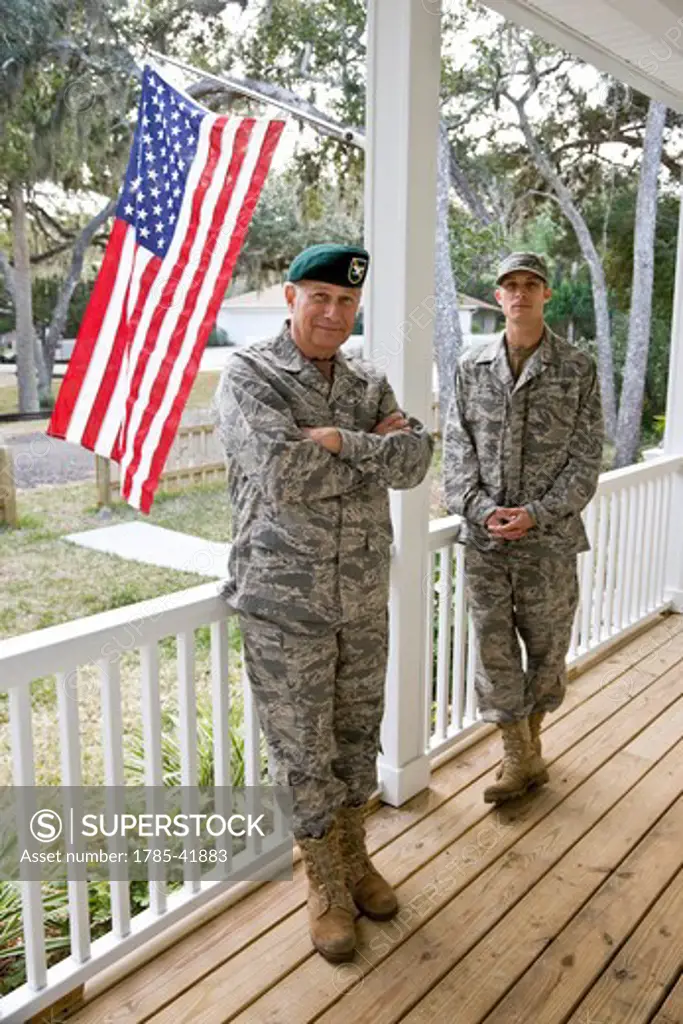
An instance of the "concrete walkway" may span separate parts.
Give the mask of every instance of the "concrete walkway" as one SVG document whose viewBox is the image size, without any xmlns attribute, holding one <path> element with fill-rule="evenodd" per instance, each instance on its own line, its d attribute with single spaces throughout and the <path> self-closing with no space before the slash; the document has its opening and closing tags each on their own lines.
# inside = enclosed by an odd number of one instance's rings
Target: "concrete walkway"
<svg viewBox="0 0 683 1024">
<path fill-rule="evenodd" d="M 180 532 L 141 522 L 130 522 L 72 534 L 65 537 L 67 541 L 105 553 L 116 555 L 122 558 L 219 579 L 227 576 L 227 560 L 231 545 L 207 540 Z"/>
</svg>

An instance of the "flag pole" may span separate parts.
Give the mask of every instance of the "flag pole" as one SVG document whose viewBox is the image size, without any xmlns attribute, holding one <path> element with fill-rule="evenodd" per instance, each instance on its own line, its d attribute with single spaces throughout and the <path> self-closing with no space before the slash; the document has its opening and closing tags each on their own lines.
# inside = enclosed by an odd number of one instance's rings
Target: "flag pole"
<svg viewBox="0 0 683 1024">
<path fill-rule="evenodd" d="M 173 65 L 198 77 L 208 79 L 248 98 L 272 105 L 289 113 L 295 118 L 308 123 L 343 142 L 365 150 L 365 139 L 363 135 L 351 129 L 341 127 L 319 116 L 300 109 L 286 101 L 267 96 L 257 90 L 253 89 L 226 76 L 218 76 L 156 51 L 151 49 L 147 51 L 155 60 Z"/>
</svg>

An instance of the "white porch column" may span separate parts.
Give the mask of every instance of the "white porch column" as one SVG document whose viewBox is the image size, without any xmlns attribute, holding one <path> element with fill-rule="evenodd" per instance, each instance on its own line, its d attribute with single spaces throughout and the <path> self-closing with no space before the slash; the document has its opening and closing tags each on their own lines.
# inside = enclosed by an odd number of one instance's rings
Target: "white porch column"
<svg viewBox="0 0 683 1024">
<path fill-rule="evenodd" d="M 679 192 L 680 206 L 674 302 L 670 347 L 668 389 L 664 443 L 664 452 L 668 455 L 683 455 L 683 188 Z M 665 593 L 677 612 L 683 612 L 683 531 L 681 527 L 681 509 L 683 505 L 683 474 L 680 470 L 674 478 L 671 497 L 666 564 Z"/>
<path fill-rule="evenodd" d="M 366 244 L 372 256 L 364 313 L 366 355 L 388 376 L 402 408 L 431 425 L 431 398 L 438 105 L 440 69 L 440 2 L 429 0 L 369 0 L 365 214 Z M 429 484 L 425 482 L 416 490 L 392 493 L 395 551 L 390 605 L 391 623 L 390 652 L 380 766 L 383 799 L 396 807 L 429 785 L 429 763 L 425 748 L 426 697 L 424 678 L 426 623 L 424 582 L 428 567 Z"/>
</svg>

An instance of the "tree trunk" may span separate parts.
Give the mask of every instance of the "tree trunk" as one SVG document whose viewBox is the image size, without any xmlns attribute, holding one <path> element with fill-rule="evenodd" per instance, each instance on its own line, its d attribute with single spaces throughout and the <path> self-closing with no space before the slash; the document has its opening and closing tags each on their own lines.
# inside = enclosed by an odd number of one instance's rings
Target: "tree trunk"
<svg viewBox="0 0 683 1024">
<path fill-rule="evenodd" d="M 536 138 L 522 102 L 506 94 L 517 111 L 519 123 L 530 151 L 539 170 L 553 190 L 562 211 L 573 227 L 580 248 L 588 266 L 591 279 L 596 327 L 596 337 L 601 395 L 607 438 L 611 441 L 615 441 L 617 424 L 616 396 L 607 287 L 602 262 L 585 220 L 574 202 L 570 193 Z"/>
<path fill-rule="evenodd" d="M 643 155 L 640 172 L 634 231 L 634 254 L 628 341 L 617 427 L 615 469 L 636 462 L 640 436 L 643 402 L 650 338 L 653 283 L 654 277 L 654 250 L 659 174 L 667 107 L 660 102 L 650 101 L 643 145 Z"/>
<path fill-rule="evenodd" d="M 59 293 L 43 347 L 43 355 L 48 383 L 52 379 L 56 349 L 62 338 L 72 295 L 81 275 L 86 250 L 95 234 L 114 212 L 119 199 L 113 199 L 84 227 L 75 241 L 69 271 Z"/>
<path fill-rule="evenodd" d="M 43 351 L 42 343 L 37 333 L 34 333 L 34 345 L 35 361 L 37 376 L 37 383 L 39 399 L 39 406 L 41 410 L 51 410 L 54 405 L 51 390 L 51 381 L 47 374 Z"/>
<path fill-rule="evenodd" d="M 464 344 L 458 308 L 458 296 L 453 274 L 450 252 L 449 219 L 450 171 L 450 146 L 446 126 L 441 121 L 439 131 L 437 190 L 436 243 L 435 266 L 435 312 L 434 353 L 437 367 L 439 396 L 439 419 L 443 426 L 454 389 L 456 362 Z"/>
<path fill-rule="evenodd" d="M 30 268 L 26 209 L 22 186 L 13 183 L 10 187 L 10 198 L 12 221 L 16 323 L 16 363 L 19 412 L 39 412 L 39 405 L 35 358 L 35 341 L 32 314 L 31 273 Z"/>
<path fill-rule="evenodd" d="M 489 211 L 480 197 L 473 188 L 458 160 L 455 150 L 446 135 L 448 146 L 449 168 L 450 180 L 458 195 L 474 217 L 485 227 L 493 225 L 497 219 Z M 442 131 L 447 131 L 442 123 Z"/>
</svg>

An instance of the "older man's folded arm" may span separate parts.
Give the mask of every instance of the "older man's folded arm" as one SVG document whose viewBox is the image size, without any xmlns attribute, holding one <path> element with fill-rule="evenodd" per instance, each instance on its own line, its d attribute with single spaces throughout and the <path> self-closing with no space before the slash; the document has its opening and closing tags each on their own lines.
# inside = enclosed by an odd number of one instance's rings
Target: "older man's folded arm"
<svg viewBox="0 0 683 1024">
<path fill-rule="evenodd" d="M 362 472 L 341 461 L 323 447 L 303 435 L 277 391 L 233 362 L 228 371 L 224 372 L 216 402 L 219 434 L 228 458 L 233 460 L 264 494 L 268 500 L 278 504 L 320 500 L 339 496 L 357 489 L 364 481 Z"/>
<path fill-rule="evenodd" d="M 340 428 L 341 446 L 338 456 L 341 462 L 353 467 L 378 482 L 393 489 L 408 489 L 419 485 L 428 473 L 433 451 L 433 439 L 424 425 L 415 417 L 406 417 L 407 428 L 386 433 L 352 431 Z M 386 380 L 379 410 L 380 422 L 399 410 L 394 392 Z"/>
</svg>

